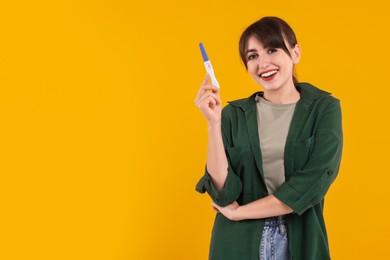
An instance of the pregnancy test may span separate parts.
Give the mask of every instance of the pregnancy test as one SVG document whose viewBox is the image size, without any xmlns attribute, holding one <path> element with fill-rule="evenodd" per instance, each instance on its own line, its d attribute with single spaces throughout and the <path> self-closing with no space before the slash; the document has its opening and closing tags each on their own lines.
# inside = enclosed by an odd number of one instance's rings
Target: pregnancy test
<svg viewBox="0 0 390 260">
<path fill-rule="evenodd" d="M 213 68 L 211 63 L 209 59 L 205 49 L 202 43 L 199 43 L 199 45 L 202 56 L 206 70 L 210 77 L 212 85 L 217 86 L 215 87 L 220 88 L 219 84 L 215 76 Z"/>
</svg>

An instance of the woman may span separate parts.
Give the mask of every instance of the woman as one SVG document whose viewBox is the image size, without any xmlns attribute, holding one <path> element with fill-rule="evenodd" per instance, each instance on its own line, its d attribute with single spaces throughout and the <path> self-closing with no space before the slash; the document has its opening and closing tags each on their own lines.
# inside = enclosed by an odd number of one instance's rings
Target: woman
<svg viewBox="0 0 390 260">
<path fill-rule="evenodd" d="M 286 22 L 276 17 L 265 17 L 251 25 L 244 31 L 240 39 L 239 48 L 241 58 L 251 76 L 264 90 L 249 97 L 231 102 L 222 111 L 219 89 L 209 83 L 209 76 L 207 75 L 194 101 L 208 122 L 208 150 L 206 172 L 197 185 L 196 190 L 202 193 L 207 192 L 213 200 L 212 206 L 217 212 L 212 234 L 209 260 L 235 260 L 282 259 L 313 260 L 330 259 L 326 230 L 323 213 L 324 196 L 335 179 L 339 169 L 342 149 L 342 135 L 340 101 L 327 93 L 307 83 L 298 83 L 294 74 L 294 66 L 299 62 L 301 54 L 294 32 Z"/>
</svg>

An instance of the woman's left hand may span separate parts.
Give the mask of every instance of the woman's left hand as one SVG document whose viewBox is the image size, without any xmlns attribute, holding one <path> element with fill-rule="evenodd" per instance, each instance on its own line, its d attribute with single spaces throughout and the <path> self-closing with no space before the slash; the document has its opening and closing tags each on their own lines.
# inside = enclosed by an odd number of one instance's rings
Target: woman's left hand
<svg viewBox="0 0 390 260">
<path fill-rule="evenodd" d="M 222 207 L 212 202 L 212 205 L 213 209 L 219 213 L 223 214 L 224 216 L 230 220 L 234 221 L 238 221 L 241 220 L 238 215 L 238 209 L 240 206 L 235 200 L 234 202 L 224 207 Z"/>
</svg>

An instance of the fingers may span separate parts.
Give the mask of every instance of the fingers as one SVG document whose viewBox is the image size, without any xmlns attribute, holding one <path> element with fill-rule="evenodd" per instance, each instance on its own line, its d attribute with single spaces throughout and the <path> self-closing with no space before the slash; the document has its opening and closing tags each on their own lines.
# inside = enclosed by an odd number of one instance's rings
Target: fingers
<svg viewBox="0 0 390 260">
<path fill-rule="evenodd" d="M 213 207 L 212 208 L 215 212 L 220 213 L 220 212 L 217 208 Z"/>
<path fill-rule="evenodd" d="M 218 213 L 220 213 L 219 208 L 219 206 L 213 202 L 212 201 L 212 206 L 213 210 L 217 212 Z"/>
<path fill-rule="evenodd" d="M 194 101 L 196 105 L 198 108 L 205 107 L 209 107 L 213 108 L 215 104 L 216 105 L 220 105 L 221 101 L 219 95 L 219 88 L 213 85 L 209 84 L 210 78 L 209 74 L 207 73 L 203 81 L 201 86 L 198 91 L 197 95 Z"/>
<path fill-rule="evenodd" d="M 210 77 L 208 73 L 206 73 L 206 75 L 202 83 L 202 87 L 204 85 L 208 85 L 209 81 L 210 81 Z"/>
<path fill-rule="evenodd" d="M 203 101 L 207 100 L 210 101 L 212 101 L 210 102 L 218 105 L 221 104 L 221 101 L 219 96 L 215 94 L 210 92 L 207 92 L 203 94 L 199 99 L 199 103 L 208 103 Z"/>
<path fill-rule="evenodd" d="M 214 96 L 218 97 L 219 100 L 219 89 L 212 85 L 202 85 L 199 89 L 199 90 L 195 99 L 195 103 L 207 94 L 214 94 Z"/>
<path fill-rule="evenodd" d="M 212 109 L 216 106 L 220 105 L 221 103 L 219 97 L 212 93 L 208 92 L 207 92 L 198 100 L 195 102 L 199 109 L 200 108 L 212 108 Z"/>
<path fill-rule="evenodd" d="M 198 107 L 199 108 L 207 105 L 208 106 L 219 105 L 221 104 L 221 100 L 218 94 L 211 92 L 206 92 L 208 91 L 202 93 L 198 93 L 198 94 L 194 101 L 195 103 Z"/>
<path fill-rule="evenodd" d="M 238 201 L 235 201 L 231 204 L 234 206 L 241 206 L 236 202 Z"/>
<path fill-rule="evenodd" d="M 211 90 L 213 93 L 217 93 L 219 90 L 220 89 L 215 86 L 210 84 L 209 85 L 210 79 L 210 77 L 208 73 L 206 73 L 206 75 L 203 81 L 199 90 L 199 92 L 202 92 L 200 93 Z"/>
</svg>

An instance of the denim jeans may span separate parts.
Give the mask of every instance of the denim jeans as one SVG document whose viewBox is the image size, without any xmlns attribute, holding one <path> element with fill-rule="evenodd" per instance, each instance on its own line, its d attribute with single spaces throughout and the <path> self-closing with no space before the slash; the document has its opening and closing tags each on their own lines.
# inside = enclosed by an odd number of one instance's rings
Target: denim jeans
<svg viewBox="0 0 390 260">
<path fill-rule="evenodd" d="M 283 217 L 274 217 L 266 220 L 262 235 L 259 252 L 259 260 L 289 260 L 289 254 L 287 234 L 287 229 Z"/>
</svg>

